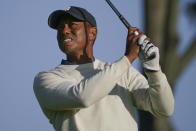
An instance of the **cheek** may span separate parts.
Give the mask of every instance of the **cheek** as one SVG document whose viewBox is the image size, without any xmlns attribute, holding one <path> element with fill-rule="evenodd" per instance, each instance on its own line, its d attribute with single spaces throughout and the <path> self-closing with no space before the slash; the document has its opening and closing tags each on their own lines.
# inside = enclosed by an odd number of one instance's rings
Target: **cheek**
<svg viewBox="0 0 196 131">
<path fill-rule="evenodd" d="M 75 34 L 77 38 L 77 40 L 81 45 L 81 43 L 85 43 L 86 39 L 86 34 L 84 30 L 81 30 L 75 33 Z"/>
</svg>

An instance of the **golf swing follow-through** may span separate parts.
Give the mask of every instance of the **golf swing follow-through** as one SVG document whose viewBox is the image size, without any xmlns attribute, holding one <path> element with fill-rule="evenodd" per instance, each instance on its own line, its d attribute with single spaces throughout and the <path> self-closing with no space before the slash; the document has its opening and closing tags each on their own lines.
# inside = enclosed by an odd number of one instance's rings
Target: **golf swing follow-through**
<svg viewBox="0 0 196 131">
<path fill-rule="evenodd" d="M 140 37 L 141 40 L 136 43 L 140 46 L 141 46 L 141 50 L 142 49 L 148 44 L 151 44 L 151 46 L 150 46 L 148 50 L 150 49 L 152 50 L 147 53 L 145 55 L 146 58 L 151 59 L 155 57 L 155 53 L 151 48 L 155 46 L 152 45 L 153 44 L 149 42 L 151 41 L 145 40 L 146 36 L 144 34 L 141 39 Z M 128 30 L 131 25 L 129 23 L 124 17 L 116 8 L 112 3 L 110 0 L 106 0 L 106 1 L 116 14 L 122 22 L 126 27 Z M 134 31 L 135 36 L 136 35 L 139 35 L 138 31 Z"/>
<path fill-rule="evenodd" d="M 148 111 L 159 118 L 172 116 L 174 109 L 174 98 L 169 84 L 165 75 L 161 70 L 159 63 L 159 51 L 139 29 L 131 26 L 129 24 L 122 16 L 120 17 L 128 29 L 125 54 L 113 63 L 103 62 L 95 57 L 94 58 L 93 49 L 97 34 L 97 25 L 94 16 L 85 9 L 80 7 L 71 6 L 64 10 L 57 10 L 51 13 L 48 18 L 48 26 L 57 31 L 57 40 L 59 48 L 66 56 L 66 60 L 62 59 L 61 63 L 54 68 L 49 70 L 39 72 L 35 77 L 33 86 L 34 92 L 42 110 L 56 131 L 137 131 L 138 129 L 136 118 L 134 110 L 135 107 L 142 110 Z M 138 55 L 148 79 L 147 79 L 131 65 Z M 107 0 L 111 4 L 111 2 Z"/>
</svg>

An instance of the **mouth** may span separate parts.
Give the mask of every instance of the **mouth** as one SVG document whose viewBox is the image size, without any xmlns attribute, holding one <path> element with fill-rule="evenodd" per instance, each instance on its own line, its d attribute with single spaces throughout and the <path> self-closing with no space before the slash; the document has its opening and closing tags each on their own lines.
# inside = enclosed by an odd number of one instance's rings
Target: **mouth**
<svg viewBox="0 0 196 131">
<path fill-rule="evenodd" d="M 63 44 L 66 44 L 72 41 L 72 39 L 70 38 L 63 40 Z"/>
</svg>

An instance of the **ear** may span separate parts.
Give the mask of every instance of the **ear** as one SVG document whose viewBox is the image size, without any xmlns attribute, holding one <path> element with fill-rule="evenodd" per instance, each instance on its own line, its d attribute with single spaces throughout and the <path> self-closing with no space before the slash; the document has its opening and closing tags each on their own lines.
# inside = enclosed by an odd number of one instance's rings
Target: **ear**
<svg viewBox="0 0 196 131">
<path fill-rule="evenodd" d="M 89 39 L 90 41 L 94 41 L 96 37 L 97 33 L 97 28 L 95 27 L 90 27 L 89 30 Z"/>
</svg>

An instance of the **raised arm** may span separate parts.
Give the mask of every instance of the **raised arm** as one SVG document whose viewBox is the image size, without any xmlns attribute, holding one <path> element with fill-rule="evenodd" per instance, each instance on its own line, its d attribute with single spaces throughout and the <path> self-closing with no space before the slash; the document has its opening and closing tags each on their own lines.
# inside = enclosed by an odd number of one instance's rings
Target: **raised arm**
<svg viewBox="0 0 196 131">
<path fill-rule="evenodd" d="M 80 82 L 75 84 L 72 80 L 66 79 L 59 76 L 53 73 L 49 72 L 44 72 L 40 73 L 35 77 L 34 84 L 34 91 L 37 98 L 42 108 L 45 108 L 53 110 L 69 110 L 77 108 L 84 108 L 89 106 L 93 104 L 101 99 L 109 93 L 113 88 L 116 83 L 123 74 L 123 73 L 127 72 L 128 69 L 130 65 L 130 63 L 126 57 L 124 56 L 119 60 L 105 67 L 104 69 L 88 79 L 84 79 Z"/>
<path fill-rule="evenodd" d="M 159 61 L 159 49 L 152 43 L 151 43 L 149 38 L 143 34 L 140 30 L 136 28 L 130 27 L 129 30 L 127 38 L 127 46 L 125 55 L 127 56 L 131 63 L 139 54 L 139 58 L 142 65 L 148 78 L 148 82 L 140 73 L 136 73 L 137 75 L 133 75 L 134 70 L 133 70 L 129 72 L 130 76 L 130 83 L 128 88 L 129 88 L 132 94 L 133 103 L 137 108 L 149 111 L 153 114 L 158 117 L 164 117 L 171 116 L 174 110 L 174 98 L 172 92 L 165 75 L 162 72 L 160 68 Z M 152 56 L 153 53 L 153 58 L 148 56 Z M 134 32 L 138 32 L 139 33 L 134 33 Z"/>
</svg>

